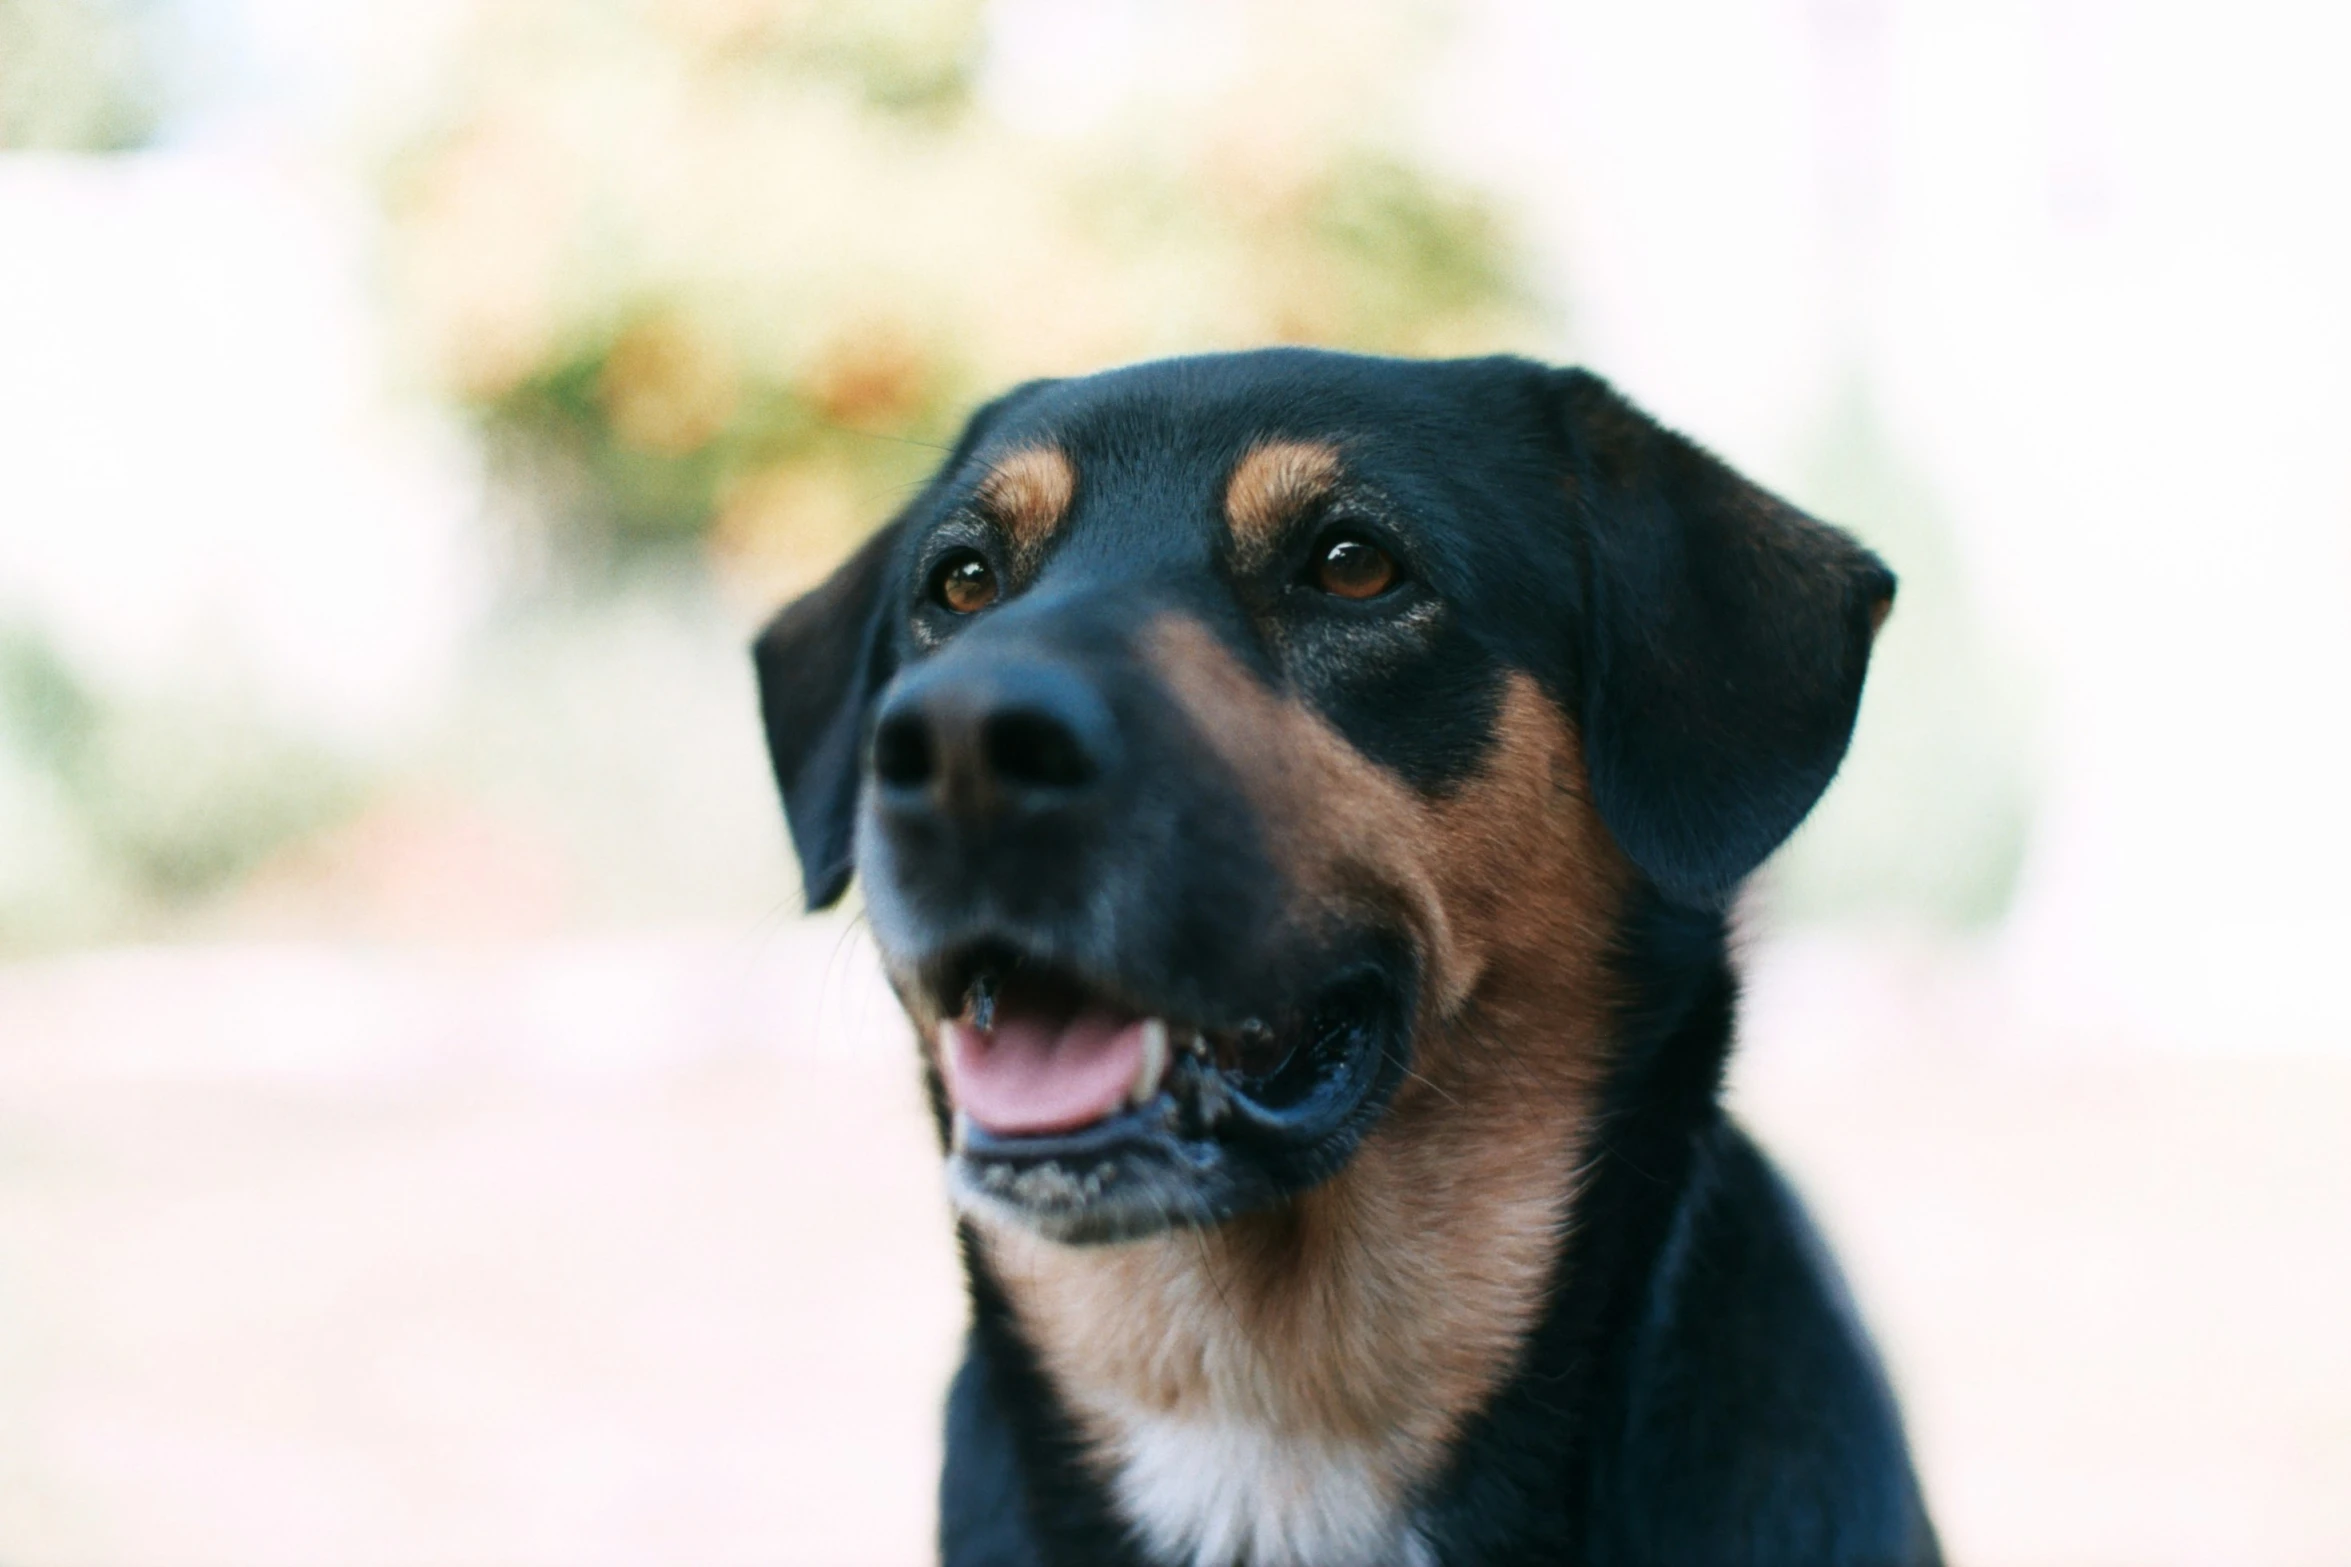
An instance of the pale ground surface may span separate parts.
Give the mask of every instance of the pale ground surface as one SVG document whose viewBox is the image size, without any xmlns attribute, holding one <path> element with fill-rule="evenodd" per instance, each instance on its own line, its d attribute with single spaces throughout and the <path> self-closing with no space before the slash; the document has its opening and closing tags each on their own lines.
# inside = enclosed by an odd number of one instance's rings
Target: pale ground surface
<svg viewBox="0 0 2351 1567">
<path fill-rule="evenodd" d="M 0 1561 L 109 1567 L 677 1563 L 912 1564 L 926 1559 L 937 1402 L 958 1331 L 956 1278 L 906 1051 L 856 940 L 818 922 L 753 937 L 544 947 L 498 957 L 251 947 L 108 954 L 0 971 Z M 1953 956 L 1816 940 L 1761 956 L 1737 1100 L 1815 1199 L 1894 1365 L 1952 1554 L 1973 1564 L 2338 1563 L 2351 1560 L 2351 1169 L 2351 1063 L 2340 1057 L 2165 1055 L 2007 1030 L 1986 970 Z"/>
</svg>

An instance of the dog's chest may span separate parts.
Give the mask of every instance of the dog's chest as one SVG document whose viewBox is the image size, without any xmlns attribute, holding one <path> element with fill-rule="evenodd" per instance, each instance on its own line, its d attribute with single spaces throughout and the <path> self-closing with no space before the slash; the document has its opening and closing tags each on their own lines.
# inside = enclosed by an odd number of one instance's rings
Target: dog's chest
<svg viewBox="0 0 2351 1567">
<path fill-rule="evenodd" d="M 1424 1567 L 1435 1558 L 1415 1526 L 1414 1499 L 1443 1467 L 1460 1430 L 1510 1374 L 1551 1278 L 1570 1177 L 1567 1149 L 1478 1168 L 1476 1152 L 1434 1147 L 1431 1162 L 1406 1158 L 1375 1137 L 1345 1173 L 1280 1211 L 1112 1247 L 1067 1249 L 1007 1229 L 982 1232 L 988 1263 L 1057 1396 L 1075 1419 L 1118 1512 L 1159 1567 Z"/>
<path fill-rule="evenodd" d="M 1098 1411 L 1115 1501 L 1154 1559 L 1171 1567 L 1427 1567 L 1434 1559 L 1395 1499 L 1387 1461 L 1374 1444 L 1302 1437 L 1234 1418 L 1178 1416 L 1137 1410 Z"/>
</svg>

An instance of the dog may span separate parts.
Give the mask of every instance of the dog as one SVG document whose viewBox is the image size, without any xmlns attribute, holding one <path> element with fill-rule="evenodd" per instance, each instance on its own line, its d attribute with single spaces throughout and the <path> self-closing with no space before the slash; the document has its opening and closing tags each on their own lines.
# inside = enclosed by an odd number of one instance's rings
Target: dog
<svg viewBox="0 0 2351 1567">
<path fill-rule="evenodd" d="M 1418 361 L 1280 349 L 1173 359 L 1021 386 L 978 410 L 926 488 L 825 583 L 782 611 L 754 648 L 766 734 L 811 907 L 832 905 L 855 873 L 888 978 L 914 1025 L 958 1223 L 972 1309 L 965 1357 L 948 1394 L 939 1540 L 948 1567 L 1422 1567 L 1933 1563 L 1939 1554 L 1888 1385 L 1833 1266 L 1789 1188 L 1718 1104 L 1736 997 L 1727 913 L 1737 887 L 1810 810 L 1842 760 L 1894 576 L 1858 542 L 1766 493 L 1587 373 L 1512 358 Z"/>
</svg>

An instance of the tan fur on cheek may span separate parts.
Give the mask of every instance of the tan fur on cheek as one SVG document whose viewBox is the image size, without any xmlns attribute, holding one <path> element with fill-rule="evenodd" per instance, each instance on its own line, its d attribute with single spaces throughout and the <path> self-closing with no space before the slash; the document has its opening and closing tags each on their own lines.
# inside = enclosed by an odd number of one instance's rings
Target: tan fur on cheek
<svg viewBox="0 0 2351 1567">
<path fill-rule="evenodd" d="M 1236 565 L 1245 572 L 1258 569 L 1276 546 L 1283 528 L 1330 489 L 1340 471 L 1337 450 L 1328 444 L 1290 441 L 1257 444 L 1241 459 L 1228 479 L 1225 496 L 1226 522 L 1233 540 Z"/>
<path fill-rule="evenodd" d="M 1630 874 L 1592 808 L 1572 727 L 1528 678 L 1509 679 L 1483 771 L 1443 798 L 1425 798 L 1356 752 L 1317 715 L 1259 685 L 1194 623 L 1167 619 L 1150 631 L 1156 665 L 1263 814 L 1304 919 L 1379 917 L 1399 927 L 1420 953 L 1425 978 L 1411 1075 L 1345 1170 L 1288 1206 L 1203 1232 L 1172 1233 L 1117 1247 L 1072 1251 L 1019 1232 L 987 1232 L 983 1242 L 1020 1318 L 1130 1511 L 1149 1537 L 1207 1548 L 1253 1539 L 1258 1561 L 1366 1561 L 1367 1540 L 1408 1555 L 1410 1499 L 1442 1463 L 1448 1444 L 1509 1376 L 1553 1283 L 1605 1067 L 1610 988 L 1607 954 Z M 1172 1446 L 1203 1430 L 1226 1433 L 1219 1444 L 1181 1446 L 1201 1466 L 1277 1449 L 1317 1455 L 1286 1504 L 1246 1473 L 1203 1474 L 1188 1489 L 1147 1483 Z"/>
<path fill-rule="evenodd" d="M 1312 710 L 1268 691 L 1195 620 L 1167 615 L 1146 632 L 1151 661 L 1204 740 L 1238 776 L 1292 895 L 1297 921 L 1306 927 L 1352 921 L 1400 924 L 1427 966 L 1426 985 L 1447 1007 L 1459 1000 L 1456 978 L 1464 968 L 1440 887 L 1418 841 L 1425 830 L 1423 804 L 1396 778 L 1372 765 Z"/>
<path fill-rule="evenodd" d="M 1077 470 L 1068 455 L 1057 447 L 1038 446 L 1021 449 L 996 460 L 978 490 L 979 505 L 1005 532 L 1017 553 L 1032 558 L 1065 520 L 1077 488 Z"/>
</svg>

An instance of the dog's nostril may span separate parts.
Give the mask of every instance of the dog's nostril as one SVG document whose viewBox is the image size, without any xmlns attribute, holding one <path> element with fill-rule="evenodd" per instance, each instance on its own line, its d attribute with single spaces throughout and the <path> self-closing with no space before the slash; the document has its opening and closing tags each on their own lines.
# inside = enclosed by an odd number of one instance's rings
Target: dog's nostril
<svg viewBox="0 0 2351 1567">
<path fill-rule="evenodd" d="M 981 740 L 987 767 L 1000 781 L 1016 786 L 1061 789 L 1081 787 L 1094 779 L 1098 767 L 1080 739 L 1066 723 L 1043 712 L 1016 709 L 991 715 L 983 725 Z"/>
<path fill-rule="evenodd" d="M 876 728 L 873 745 L 873 763 L 876 780 L 886 787 L 897 789 L 916 789 L 928 785 L 934 773 L 934 755 L 929 727 L 919 715 L 902 713 L 883 720 Z"/>
</svg>

